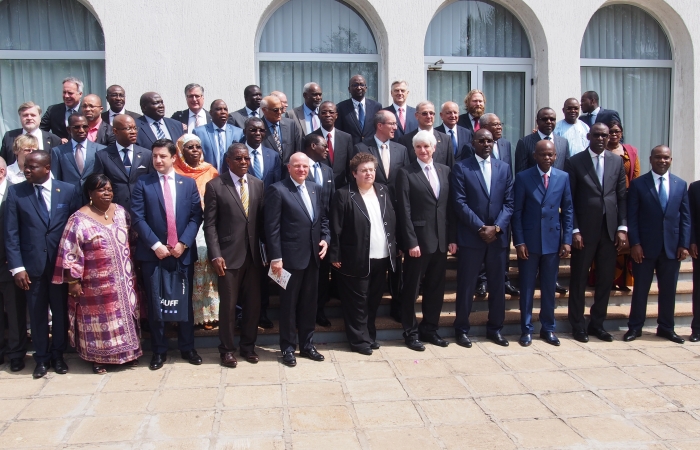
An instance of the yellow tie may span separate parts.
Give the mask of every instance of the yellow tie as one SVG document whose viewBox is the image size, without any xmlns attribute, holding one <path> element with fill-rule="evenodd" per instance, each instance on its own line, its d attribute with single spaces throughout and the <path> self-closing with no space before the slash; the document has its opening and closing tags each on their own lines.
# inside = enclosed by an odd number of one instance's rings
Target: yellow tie
<svg viewBox="0 0 700 450">
<path fill-rule="evenodd" d="M 241 182 L 240 195 L 241 200 L 244 210 L 246 217 L 248 217 L 249 209 L 249 199 L 247 190 L 246 185 L 246 179 L 241 177 L 240 182 Z"/>
</svg>

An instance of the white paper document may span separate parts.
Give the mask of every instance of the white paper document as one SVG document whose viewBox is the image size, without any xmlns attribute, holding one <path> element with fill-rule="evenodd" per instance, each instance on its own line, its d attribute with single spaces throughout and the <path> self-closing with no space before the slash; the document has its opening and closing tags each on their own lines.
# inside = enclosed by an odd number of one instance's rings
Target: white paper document
<svg viewBox="0 0 700 450">
<path fill-rule="evenodd" d="M 274 274 L 271 267 L 269 268 L 268 275 L 269 277 L 284 289 L 286 289 L 289 279 L 291 275 L 287 270 L 282 269 L 281 273 L 281 277 Z"/>
</svg>

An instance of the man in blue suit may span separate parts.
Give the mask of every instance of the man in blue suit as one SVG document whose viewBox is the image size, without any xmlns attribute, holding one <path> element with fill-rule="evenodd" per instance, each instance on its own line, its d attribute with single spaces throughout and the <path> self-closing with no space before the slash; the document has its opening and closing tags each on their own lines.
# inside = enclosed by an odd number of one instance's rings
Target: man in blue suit
<svg viewBox="0 0 700 450">
<path fill-rule="evenodd" d="M 182 123 L 176 120 L 165 117 L 165 109 L 163 100 L 159 94 L 155 92 L 145 92 L 140 99 L 140 105 L 144 115 L 136 120 L 136 125 L 139 129 L 136 145 L 146 148 L 151 148 L 156 140 L 165 139 L 169 139 L 174 142 L 185 133 L 186 125 L 183 127 Z"/>
<path fill-rule="evenodd" d="M 471 143 L 474 132 L 457 124 L 459 117 L 459 105 L 451 100 L 442 104 L 440 112 L 440 117 L 442 121 L 441 125 L 434 128 L 438 131 L 447 135 L 451 141 L 454 154 L 454 161 L 458 162 L 474 155 Z"/>
<path fill-rule="evenodd" d="M 348 90 L 352 98 L 337 103 L 337 112 L 338 116 L 334 127 L 351 135 L 353 139 L 353 144 L 356 145 L 367 139 L 372 137 L 375 133 L 374 117 L 377 112 L 382 109 L 381 104 L 366 97 L 367 85 L 365 78 L 360 75 L 356 75 L 350 78 Z"/>
<path fill-rule="evenodd" d="M 213 101 L 210 107 L 211 122 L 195 128 L 192 132 L 201 139 L 205 161 L 211 164 L 220 172 L 227 169 L 224 159 L 228 148 L 233 142 L 242 142 L 243 138 L 243 130 L 227 122 L 229 118 L 229 113 L 227 105 L 223 100 L 218 99 Z"/>
<path fill-rule="evenodd" d="M 687 258 L 690 245 L 691 222 L 688 192 L 686 182 L 669 172 L 672 160 L 671 148 L 661 145 L 652 149 L 650 157 L 651 171 L 630 182 L 627 201 L 628 221 L 628 231 L 634 280 L 634 286 L 628 324 L 629 329 L 623 338 L 627 342 L 641 336 L 645 320 L 648 295 L 655 272 L 659 289 L 658 304 L 657 336 L 666 338 L 681 345 L 685 340 L 674 332 L 675 295 L 681 261 Z"/>
<path fill-rule="evenodd" d="M 55 147 L 51 150 L 52 156 L 51 170 L 55 179 L 75 185 L 78 191 L 82 193 L 82 186 L 87 176 L 92 173 L 95 163 L 95 155 L 97 151 L 105 148 L 105 146 L 92 142 L 87 139 L 89 125 L 86 117 L 78 114 L 74 114 L 69 117 L 68 130 L 71 136 L 71 140 L 65 144 Z"/>
<path fill-rule="evenodd" d="M 602 123 L 606 124 L 613 120 L 615 120 L 622 124 L 618 111 L 604 109 L 599 106 L 599 96 L 597 92 L 593 91 L 587 91 L 582 94 L 580 105 L 581 111 L 586 115 L 582 115 L 578 118 L 590 127 L 596 123 Z"/>
<path fill-rule="evenodd" d="M 555 325 L 554 315 L 555 301 L 555 289 L 560 257 L 567 257 L 571 250 L 573 223 L 573 208 L 568 173 L 552 167 L 557 156 L 554 144 L 547 140 L 541 140 L 536 144 L 534 157 L 537 165 L 516 175 L 514 187 L 515 199 L 512 220 L 513 239 L 517 252 L 520 284 L 521 336 L 519 343 L 524 347 L 531 345 L 534 328 L 531 322 L 535 286 L 538 273 L 540 278 L 541 300 L 540 320 L 541 324 L 540 337 L 548 343 L 559 347 L 560 342 L 554 333 Z"/>
<path fill-rule="evenodd" d="M 164 139 L 155 141 L 152 147 L 152 161 L 155 172 L 140 177 L 133 189 L 131 202 L 132 216 L 132 227 L 138 234 L 140 244 L 136 248 L 135 258 L 140 261 L 143 279 L 146 286 L 150 286 L 152 276 L 160 263 L 165 270 L 172 271 L 184 266 L 187 275 L 188 287 L 188 321 L 179 322 L 178 333 L 178 345 L 182 358 L 195 365 L 201 364 L 202 360 L 194 348 L 194 324 L 192 306 L 192 296 L 194 265 L 197 259 L 196 236 L 203 219 L 203 213 L 199 193 L 193 179 L 176 174 L 173 168 L 177 149 L 172 141 Z M 151 334 L 151 346 L 153 354 L 149 367 L 152 370 L 160 369 L 167 358 L 168 345 L 164 333 L 164 322 L 157 320 L 151 290 L 147 287 L 148 305 L 148 317 Z"/>
<path fill-rule="evenodd" d="M 494 143 L 492 133 L 485 129 L 480 129 L 474 135 L 472 145 L 475 150 L 475 155 L 454 165 L 450 182 L 453 201 L 457 216 L 458 280 L 456 310 L 454 325 L 457 344 L 466 347 L 472 347 L 468 334 L 470 327 L 469 320 L 475 289 L 475 280 L 483 263 L 485 264 L 488 283 L 489 299 L 489 310 L 486 337 L 499 345 L 508 346 L 508 341 L 500 334 L 505 317 L 505 292 L 503 277 L 506 267 L 510 244 L 507 231 L 513 211 L 513 178 L 510 166 L 502 161 L 492 159 L 490 155 Z"/>
<path fill-rule="evenodd" d="M 391 83 L 391 95 L 394 103 L 382 109 L 392 112 L 396 116 L 397 128 L 393 140 L 397 142 L 403 136 L 417 130 L 419 126 L 418 122 L 415 116 L 416 110 L 414 107 L 408 106 L 406 104 L 409 91 L 407 82 L 403 80 L 398 80 Z"/>
<path fill-rule="evenodd" d="M 26 293 L 36 365 L 33 374 L 33 378 L 40 378 L 46 375 L 50 363 L 57 374 L 68 373 L 68 367 L 63 358 L 68 343 L 67 291 L 66 285 L 51 284 L 55 266 L 58 245 L 69 217 L 79 208 L 81 195 L 75 185 L 51 179 L 51 157 L 48 151 L 37 150 L 26 156 L 24 171 L 27 181 L 9 187 L 7 192 L 5 216 L 5 242 L 8 266 L 17 286 Z M 47 311 L 50 307 L 53 316 L 52 339 L 49 343 L 49 328 Z"/>
</svg>

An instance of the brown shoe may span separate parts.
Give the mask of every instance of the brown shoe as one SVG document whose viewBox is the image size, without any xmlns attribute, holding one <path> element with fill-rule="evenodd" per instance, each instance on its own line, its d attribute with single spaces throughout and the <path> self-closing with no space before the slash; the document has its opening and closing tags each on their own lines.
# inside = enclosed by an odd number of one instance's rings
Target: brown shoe
<svg viewBox="0 0 700 450">
<path fill-rule="evenodd" d="M 234 352 L 228 352 L 224 353 L 221 353 L 220 357 L 221 359 L 221 365 L 227 367 L 232 368 L 236 368 L 237 366 L 237 361 L 235 357 Z"/>
<path fill-rule="evenodd" d="M 241 350 L 240 352 L 240 356 L 250 363 L 255 364 L 259 362 L 259 357 L 256 353 L 255 351 L 247 352 Z"/>
</svg>

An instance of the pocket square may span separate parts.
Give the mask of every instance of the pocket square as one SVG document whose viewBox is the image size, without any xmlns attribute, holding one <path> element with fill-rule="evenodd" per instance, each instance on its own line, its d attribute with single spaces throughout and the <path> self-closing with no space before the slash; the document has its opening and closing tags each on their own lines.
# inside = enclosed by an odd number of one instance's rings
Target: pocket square
<svg viewBox="0 0 700 450">
<path fill-rule="evenodd" d="M 137 170 L 140 169 L 145 169 L 147 168 L 143 165 L 142 165 L 138 167 Z"/>
<path fill-rule="evenodd" d="M 65 208 L 69 206 L 69 204 L 66 204 L 58 203 L 56 207 L 58 209 Z"/>
</svg>

